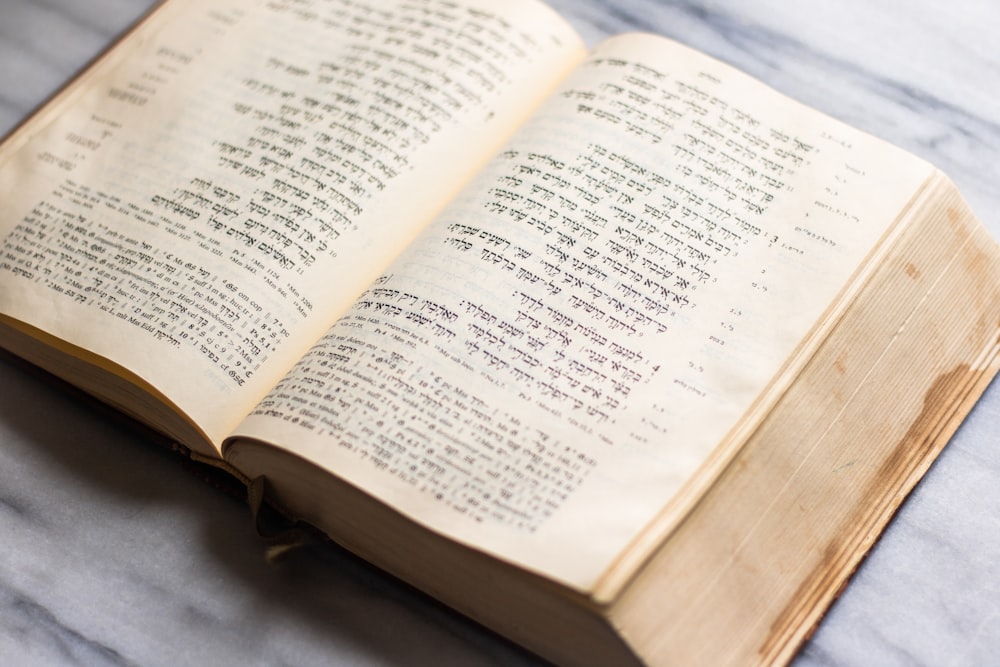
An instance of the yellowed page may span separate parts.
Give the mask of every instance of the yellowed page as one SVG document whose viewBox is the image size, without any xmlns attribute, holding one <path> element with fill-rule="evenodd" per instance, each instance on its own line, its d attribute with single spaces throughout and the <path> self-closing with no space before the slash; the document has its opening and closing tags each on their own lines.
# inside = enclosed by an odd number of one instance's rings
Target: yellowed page
<svg viewBox="0 0 1000 667">
<path fill-rule="evenodd" d="M 7 142 L 0 167 L 0 311 L 133 370 L 179 405 L 217 444 L 306 349 L 493 152 L 584 53 L 579 39 L 553 12 L 535 2 L 361 0 L 357 2 L 210 0 L 172 0 L 35 122 Z"/>
<path fill-rule="evenodd" d="M 732 436 L 775 397 L 795 372 L 789 361 L 798 348 L 801 358 L 823 332 L 818 326 L 863 279 L 866 262 L 895 232 L 897 218 L 931 173 L 929 165 L 799 105 L 721 64 L 663 39 L 633 34 L 606 42 L 575 72 L 529 124 L 360 300 L 238 430 L 242 433 L 278 443 L 351 482 L 433 529 L 580 589 L 594 591 L 622 554 L 650 529 L 662 535 L 664 507 L 678 506 L 668 519 L 675 522 L 684 509 L 678 493 L 708 483 L 738 442 Z"/>
</svg>

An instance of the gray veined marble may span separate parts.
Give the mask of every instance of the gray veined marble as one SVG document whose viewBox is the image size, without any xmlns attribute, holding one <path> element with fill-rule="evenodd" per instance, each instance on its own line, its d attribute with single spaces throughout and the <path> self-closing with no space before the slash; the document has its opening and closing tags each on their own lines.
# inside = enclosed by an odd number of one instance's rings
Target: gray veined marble
<svg viewBox="0 0 1000 667">
<path fill-rule="evenodd" d="M 538 660 L 333 548 L 298 557 L 291 567 L 266 567 L 242 505 L 180 470 L 176 462 L 123 427 L 10 362 L 0 363 L 0 665 L 166 665 L 191 664 L 344 665 L 532 665 Z M 844 0 L 838 3 L 717 0 L 555 0 L 550 3 L 592 42 L 619 31 L 640 30 L 666 34 L 733 64 L 798 99 L 916 153 L 947 171 L 995 235 L 1000 237 L 1000 57 L 994 36 L 1000 25 L 1000 5 L 983 0 L 932 1 Z M 905 506 L 797 660 L 799 665 L 1000 665 L 1000 392 L 993 386 Z M 11 128 L 149 6 L 150 0 L 0 0 L 0 132 Z"/>
</svg>

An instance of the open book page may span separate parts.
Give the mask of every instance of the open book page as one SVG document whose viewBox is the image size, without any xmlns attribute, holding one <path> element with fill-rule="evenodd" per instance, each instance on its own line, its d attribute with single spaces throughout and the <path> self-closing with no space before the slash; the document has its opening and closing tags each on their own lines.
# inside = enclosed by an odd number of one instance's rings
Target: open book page
<svg viewBox="0 0 1000 667">
<path fill-rule="evenodd" d="M 0 172 L 1 312 L 105 357 L 142 376 L 188 414 L 217 443 L 378 274 L 585 54 L 579 38 L 549 9 L 531 0 L 494 4 L 486 0 L 315 2 L 311 1 L 171 0 L 41 117 L 8 140 Z"/>
<path fill-rule="evenodd" d="M 659 519 L 685 488 L 692 499 L 731 453 L 718 448 L 747 421 L 749 411 L 780 391 L 780 373 L 863 268 L 932 170 L 919 160 L 794 103 L 728 67 L 661 38 L 632 34 L 603 43 L 490 165 L 362 297 L 239 429 L 242 434 L 275 442 L 353 483 L 429 527 L 581 589 L 593 590 L 623 552 Z"/>
</svg>

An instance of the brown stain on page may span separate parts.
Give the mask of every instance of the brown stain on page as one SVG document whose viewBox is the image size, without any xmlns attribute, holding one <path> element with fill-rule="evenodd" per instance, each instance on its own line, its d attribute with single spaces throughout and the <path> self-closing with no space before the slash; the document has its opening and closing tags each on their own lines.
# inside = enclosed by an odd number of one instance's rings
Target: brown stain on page
<svg viewBox="0 0 1000 667">
<path fill-rule="evenodd" d="M 867 489 L 857 495 L 854 507 L 845 517 L 837 534 L 845 538 L 826 544 L 821 560 L 792 597 L 790 604 L 771 626 L 767 641 L 757 653 L 761 664 L 771 663 L 786 650 L 789 641 L 796 642 L 796 650 L 814 634 L 820 620 L 799 638 L 794 635 L 795 629 L 801 625 L 801 617 L 820 604 L 826 609 L 840 596 L 876 538 L 889 523 L 912 488 L 905 481 L 943 447 L 942 439 L 950 438 L 951 429 L 942 434 L 942 427 L 948 425 L 955 406 L 960 404 L 970 385 L 969 380 L 972 372 L 968 364 L 961 364 L 951 371 L 940 375 L 925 394 L 922 410 L 876 473 Z M 834 585 L 838 586 L 831 596 L 828 592 Z"/>
<path fill-rule="evenodd" d="M 844 375 L 847 371 L 847 365 L 842 355 L 835 360 L 834 364 L 834 368 L 839 375 Z"/>
<path fill-rule="evenodd" d="M 961 219 L 961 212 L 954 207 L 948 207 L 946 211 L 946 216 L 949 222 L 953 226 L 957 225 Z"/>
</svg>

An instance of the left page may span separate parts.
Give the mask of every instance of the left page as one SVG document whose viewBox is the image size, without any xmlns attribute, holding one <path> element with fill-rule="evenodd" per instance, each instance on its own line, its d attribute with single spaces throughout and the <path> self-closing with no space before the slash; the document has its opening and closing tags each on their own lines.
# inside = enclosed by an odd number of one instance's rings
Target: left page
<svg viewBox="0 0 1000 667">
<path fill-rule="evenodd" d="M 405 245 L 583 55 L 581 40 L 549 9 L 531 0 L 495 4 L 480 0 L 442 1 L 170 0 L 6 142 L 0 151 L 0 316 L 22 330 L 40 330 L 132 372 L 150 384 L 216 444 Z"/>
</svg>

